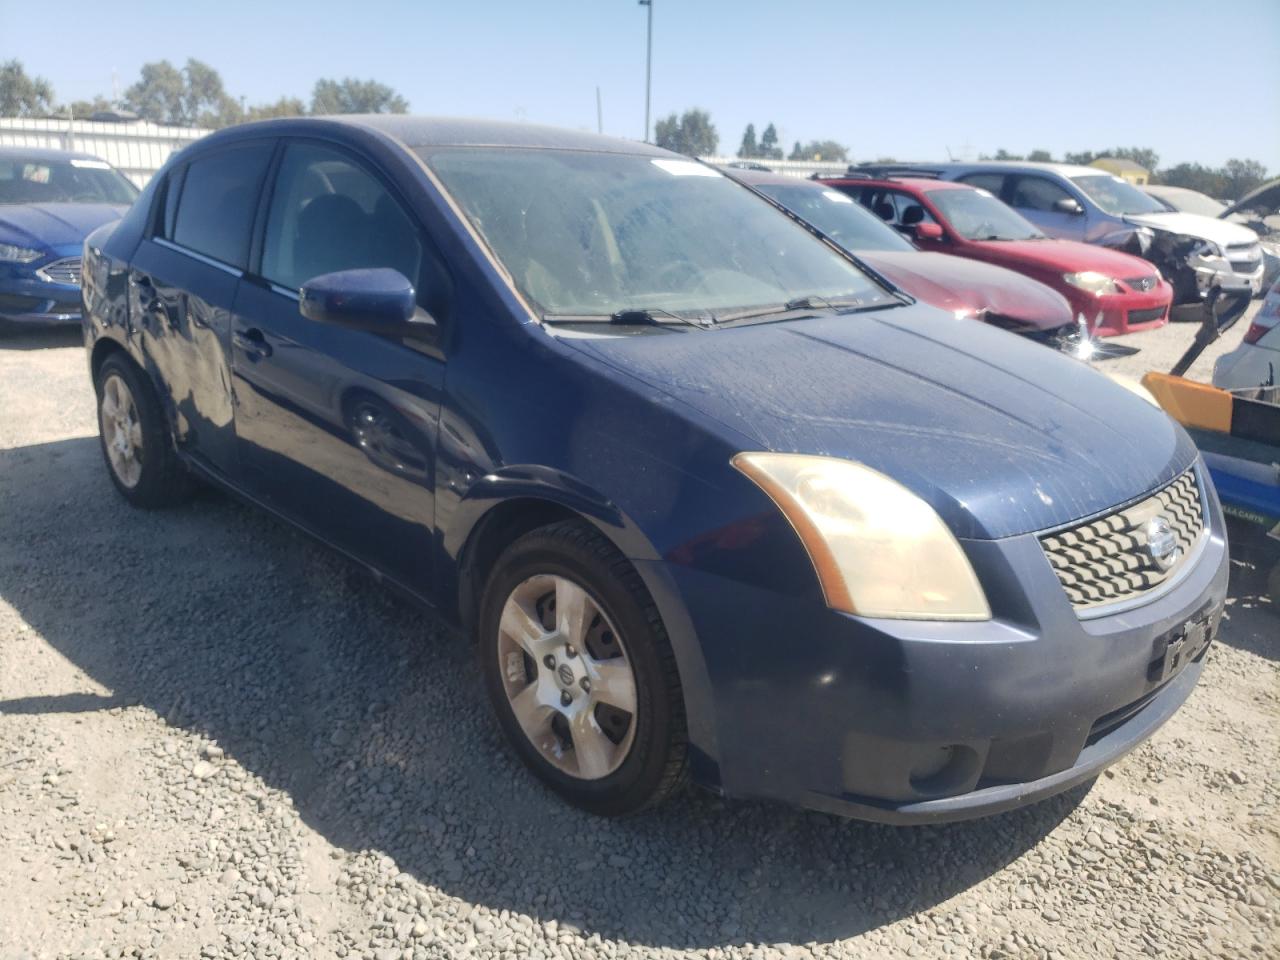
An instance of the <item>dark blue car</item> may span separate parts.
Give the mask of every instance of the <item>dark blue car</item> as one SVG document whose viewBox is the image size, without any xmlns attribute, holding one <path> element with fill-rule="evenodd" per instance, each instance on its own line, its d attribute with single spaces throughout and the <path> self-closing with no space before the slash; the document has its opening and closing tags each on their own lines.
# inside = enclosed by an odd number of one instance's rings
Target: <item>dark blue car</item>
<svg viewBox="0 0 1280 960">
<path fill-rule="evenodd" d="M 138 195 L 137 188 L 106 162 L 86 154 L 55 150 L 0 147 L 0 327 L 73 322 L 80 320 L 80 280 L 81 252 L 86 235 L 103 224 L 119 219 Z"/>
<path fill-rule="evenodd" d="M 231 490 L 312 533 L 471 633 L 500 725 L 528 767 L 571 802 L 598 813 L 625 814 L 661 801 L 689 778 L 729 795 L 776 798 L 839 814 L 904 823 L 971 817 L 1031 802 L 1089 778 L 1151 734 L 1191 693 L 1221 614 L 1228 569 L 1220 507 L 1192 442 L 1162 411 L 1080 364 L 1018 337 L 917 304 L 715 169 L 647 145 L 537 127 L 401 117 L 279 120 L 222 130 L 174 156 L 123 219 L 86 240 L 84 331 L 111 480 L 129 503 L 150 508 L 180 500 L 195 476 Z"/>
</svg>

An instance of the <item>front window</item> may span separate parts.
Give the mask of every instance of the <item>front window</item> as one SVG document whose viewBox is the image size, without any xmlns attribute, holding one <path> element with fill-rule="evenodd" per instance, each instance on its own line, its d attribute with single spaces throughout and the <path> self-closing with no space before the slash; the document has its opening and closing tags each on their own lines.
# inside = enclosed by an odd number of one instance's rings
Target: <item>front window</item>
<svg viewBox="0 0 1280 960">
<path fill-rule="evenodd" d="M 756 189 L 777 201 L 829 237 L 847 250 L 868 252 L 911 251 L 915 248 L 876 217 L 864 209 L 849 196 L 835 189 L 796 184 L 763 183 L 756 185 Z"/>
<path fill-rule="evenodd" d="M 61 203 L 102 203 L 129 206 L 139 192 L 134 185 L 104 161 L 84 158 L 50 159 L 35 157 L 0 157 L 0 204 Z"/>
<path fill-rule="evenodd" d="M 898 303 L 892 295 L 808 232 L 717 171 L 692 161 L 673 158 L 541 149 L 491 148 L 423 149 L 425 159 L 526 296 L 546 317 L 607 316 L 626 310 L 713 314 L 783 305 L 806 297 L 850 301 L 863 305 Z"/>
<path fill-rule="evenodd" d="M 1097 206 L 1110 215 L 1117 216 L 1166 212 L 1164 207 L 1156 200 L 1122 179 L 1105 174 L 1076 176 L 1071 179 Z"/>
<path fill-rule="evenodd" d="M 939 189 L 929 191 L 929 198 L 933 204 L 950 223 L 954 230 L 967 239 L 981 241 L 1017 241 L 1043 238 L 1043 234 L 1022 216 L 984 190 L 972 189 Z"/>
</svg>

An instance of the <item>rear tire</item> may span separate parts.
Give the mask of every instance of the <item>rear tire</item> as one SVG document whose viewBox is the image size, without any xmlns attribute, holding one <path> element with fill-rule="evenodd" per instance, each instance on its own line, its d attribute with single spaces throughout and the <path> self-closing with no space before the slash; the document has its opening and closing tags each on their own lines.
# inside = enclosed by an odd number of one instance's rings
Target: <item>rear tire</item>
<svg viewBox="0 0 1280 960">
<path fill-rule="evenodd" d="M 497 560 L 483 592 L 477 625 L 479 654 L 486 687 L 503 733 L 530 770 L 571 804 L 595 814 L 617 816 L 633 814 L 662 802 L 685 784 L 687 764 L 687 738 L 683 697 L 674 655 L 659 613 L 636 570 L 604 536 L 584 521 L 566 521 L 535 530 L 513 543 Z"/>
<path fill-rule="evenodd" d="M 133 363 L 121 355 L 114 355 L 103 362 L 95 378 L 101 446 L 111 480 L 121 495 L 133 506 L 150 509 L 165 507 L 184 501 L 192 492 L 191 477 L 177 456 L 165 418 L 152 385 Z"/>
</svg>

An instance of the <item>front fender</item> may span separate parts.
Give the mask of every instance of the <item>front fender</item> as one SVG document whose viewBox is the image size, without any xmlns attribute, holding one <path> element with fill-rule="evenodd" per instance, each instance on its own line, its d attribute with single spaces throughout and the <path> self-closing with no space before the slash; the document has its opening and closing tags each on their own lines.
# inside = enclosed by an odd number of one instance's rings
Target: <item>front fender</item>
<svg viewBox="0 0 1280 960">
<path fill-rule="evenodd" d="M 676 659 L 684 697 L 692 774 L 698 782 L 712 786 L 719 784 L 718 743 L 710 679 L 700 642 L 676 585 L 654 545 L 634 521 L 612 501 L 590 485 L 563 471 L 539 465 L 510 465 L 475 480 L 456 505 L 447 530 L 442 531 L 443 548 L 452 561 L 451 568 L 460 572 L 465 564 L 468 545 L 490 511 L 516 501 L 534 502 L 565 509 L 593 524 L 633 563 L 658 608 Z"/>
</svg>

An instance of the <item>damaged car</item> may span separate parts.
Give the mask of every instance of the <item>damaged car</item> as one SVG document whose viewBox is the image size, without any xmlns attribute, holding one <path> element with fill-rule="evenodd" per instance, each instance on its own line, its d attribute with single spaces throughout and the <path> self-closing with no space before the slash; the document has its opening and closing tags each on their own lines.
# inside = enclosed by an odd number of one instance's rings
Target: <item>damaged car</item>
<svg viewBox="0 0 1280 960">
<path fill-rule="evenodd" d="M 1218 214 L 1221 219 L 1249 228 L 1258 236 L 1264 261 L 1263 290 L 1268 290 L 1280 277 L 1280 179 L 1273 179 L 1251 191 Z"/>
<path fill-rule="evenodd" d="M 422 642 L 437 642 L 442 619 L 473 638 L 478 675 L 513 754 L 564 800 L 601 815 L 627 815 L 663 801 L 691 780 L 727 796 L 770 798 L 839 814 L 907 824 L 962 819 L 1022 806 L 1093 778 L 1173 717 L 1198 683 L 1222 614 L 1229 567 L 1221 512 L 1211 481 L 1188 435 L 1159 409 L 1081 363 L 1013 335 L 913 301 L 716 169 L 648 144 L 532 125 L 375 115 L 248 122 L 209 134 L 172 156 L 124 218 L 85 240 L 83 328 L 106 475 L 125 504 L 148 509 L 181 502 L 197 477 L 307 531 L 420 603 Z M 413 471 L 363 449 L 378 417 L 413 437 Z M 351 424 L 329 411 L 350 383 L 371 406 Z M 455 677 L 460 710 L 480 686 Z"/>
<path fill-rule="evenodd" d="M 763 171 L 729 167 L 725 173 L 751 188 L 844 249 L 910 295 L 949 312 L 959 319 L 979 320 L 1025 336 L 1081 358 L 1093 357 L 1096 347 L 1088 327 L 1076 324 L 1071 306 L 1063 296 L 1038 281 L 999 266 L 923 251 L 844 193 L 819 182 Z"/>
<path fill-rule="evenodd" d="M 1257 234 L 1245 227 L 1213 217 L 1173 211 L 1132 184 L 1099 168 L 1055 163 L 988 161 L 971 163 L 915 164 L 862 164 L 849 169 L 874 175 L 895 172 L 922 172 L 984 189 L 1003 201 L 1049 236 L 1104 246 L 1139 255 L 1154 264 L 1174 290 L 1174 304 L 1198 302 L 1214 287 L 1247 284 L 1256 296 L 1263 288 L 1263 262 Z"/>
</svg>

